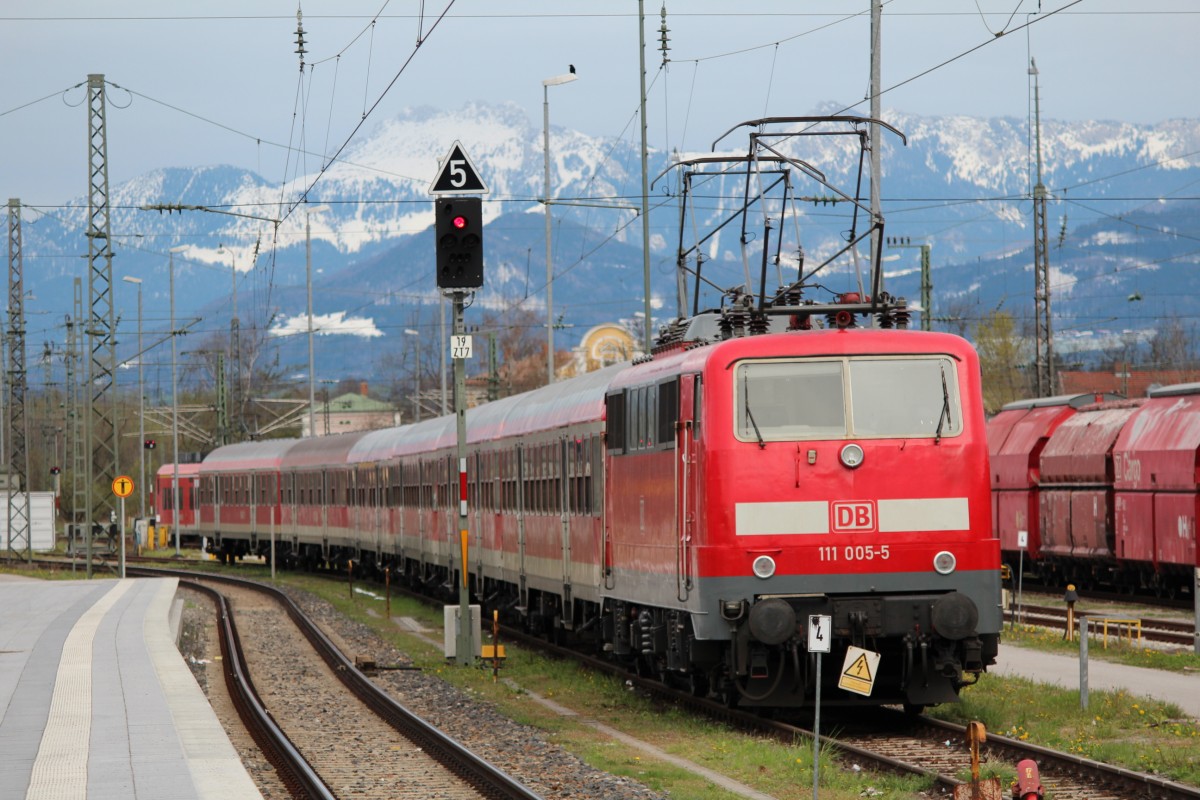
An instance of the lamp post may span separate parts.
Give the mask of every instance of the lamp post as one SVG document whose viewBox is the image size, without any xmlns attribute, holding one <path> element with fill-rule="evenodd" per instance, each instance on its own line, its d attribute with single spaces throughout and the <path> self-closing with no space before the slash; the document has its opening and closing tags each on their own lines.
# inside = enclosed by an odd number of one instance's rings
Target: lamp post
<svg viewBox="0 0 1200 800">
<path fill-rule="evenodd" d="M 175 253 L 187 251 L 188 247 L 182 245 L 169 249 L 169 291 L 171 354 L 172 414 L 172 458 L 173 462 L 172 479 L 172 510 L 174 518 L 175 557 L 181 557 L 179 526 L 180 518 L 178 456 L 179 456 L 178 417 L 177 347 L 176 342 L 174 274 L 173 262 Z"/>
<path fill-rule="evenodd" d="M 416 337 L 416 343 L 415 347 L 416 361 L 414 373 L 415 377 L 415 387 L 413 399 L 414 422 L 419 421 L 419 405 L 420 383 L 420 334 L 417 330 L 411 329 L 404 329 L 404 334 Z"/>
<path fill-rule="evenodd" d="M 139 518 L 145 519 L 145 497 L 146 483 L 145 450 L 144 408 L 143 351 L 142 328 L 142 279 L 129 276 L 123 276 L 122 280 L 137 286 L 138 308 L 138 356 L 139 430 L 140 453 L 139 498 Z"/>
<path fill-rule="evenodd" d="M 232 438 L 232 430 L 240 429 L 241 423 L 241 368 L 240 325 L 237 309 L 237 271 L 235 257 L 232 248 L 224 248 L 223 244 L 219 244 L 217 252 L 227 252 L 230 256 L 230 261 L 232 281 L 232 313 L 230 323 L 229 352 L 229 364 L 231 395 L 233 410 L 233 420 L 230 424 L 231 430 L 224 433 L 227 437 Z"/>
<path fill-rule="evenodd" d="M 547 371 L 548 383 L 553 383 L 555 379 L 554 360 L 553 283 L 551 236 L 552 222 L 550 188 L 550 153 L 548 87 L 572 82 L 578 79 L 572 68 L 571 72 L 542 80 L 544 95 L 544 190 L 545 234 L 547 282 Z"/>
<path fill-rule="evenodd" d="M 306 282 L 307 304 L 307 333 L 309 388 L 309 436 L 316 436 L 315 417 L 315 377 L 313 325 L 312 278 L 311 251 L 311 232 L 310 217 L 311 213 L 328 211 L 330 207 L 325 204 L 306 208 L 305 226 L 306 238 Z"/>
</svg>

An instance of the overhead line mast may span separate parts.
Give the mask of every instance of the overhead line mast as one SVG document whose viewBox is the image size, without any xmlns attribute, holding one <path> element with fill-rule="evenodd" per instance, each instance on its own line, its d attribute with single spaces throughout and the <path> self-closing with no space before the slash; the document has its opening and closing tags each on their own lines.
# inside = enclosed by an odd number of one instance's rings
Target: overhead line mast
<svg viewBox="0 0 1200 800">
<path fill-rule="evenodd" d="M 20 207 L 19 199 L 8 200 L 8 281 L 9 291 L 7 340 L 8 362 L 7 399 L 8 411 L 8 460 L 6 513 L 7 533 L 6 547 L 9 557 L 16 555 L 32 561 L 29 486 L 28 419 L 26 412 L 26 391 L 27 387 L 25 321 L 23 306 L 24 289 Z"/>
<path fill-rule="evenodd" d="M 114 388 L 116 356 L 114 331 L 115 327 L 112 279 L 112 260 L 107 153 L 105 83 L 103 74 L 90 74 L 88 78 L 89 194 L 87 235 L 88 246 L 90 315 L 86 331 L 89 352 L 87 388 L 89 409 L 87 438 L 93 455 L 87 462 L 85 532 L 88 553 L 87 576 L 91 578 L 92 524 L 109 522 L 116 511 L 111 496 L 105 493 L 94 499 L 95 486 L 108 487 L 119 472 Z"/>
<path fill-rule="evenodd" d="M 1035 152 L 1036 156 L 1036 181 L 1033 191 L 1034 237 L 1035 313 L 1035 346 L 1036 392 L 1039 397 L 1055 395 L 1055 374 L 1052 335 L 1051 302 L 1049 279 L 1047 218 L 1047 189 L 1043 182 L 1040 131 L 1040 105 L 1037 66 L 1031 57 L 1028 73 L 1033 82 Z"/>
</svg>

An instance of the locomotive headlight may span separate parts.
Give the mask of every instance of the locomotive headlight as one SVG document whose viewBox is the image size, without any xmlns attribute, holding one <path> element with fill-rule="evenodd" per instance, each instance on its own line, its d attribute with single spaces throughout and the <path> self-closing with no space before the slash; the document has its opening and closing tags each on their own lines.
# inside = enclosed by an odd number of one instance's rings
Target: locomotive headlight
<svg viewBox="0 0 1200 800">
<path fill-rule="evenodd" d="M 956 567 L 956 558 L 950 551 L 941 551 L 935 555 L 933 564 L 936 572 L 943 575 L 947 575 L 953 572 Z"/>
<path fill-rule="evenodd" d="M 775 574 L 776 566 L 774 559 L 766 555 L 761 555 L 754 559 L 752 566 L 753 573 L 759 578 L 764 579 L 770 578 Z"/>
<path fill-rule="evenodd" d="M 840 454 L 840 459 L 844 466 L 851 469 L 857 468 L 864 461 L 864 451 L 860 445 L 853 443 L 849 443 L 842 448 Z"/>
</svg>

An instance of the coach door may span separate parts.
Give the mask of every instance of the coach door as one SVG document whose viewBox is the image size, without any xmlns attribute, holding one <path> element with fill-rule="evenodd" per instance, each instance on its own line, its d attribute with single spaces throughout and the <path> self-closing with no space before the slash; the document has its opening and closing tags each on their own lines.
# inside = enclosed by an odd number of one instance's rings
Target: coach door
<svg viewBox="0 0 1200 800">
<path fill-rule="evenodd" d="M 699 407 L 700 387 L 699 375 L 680 375 L 678 387 L 678 415 L 674 434 L 676 439 L 675 458 L 676 470 L 676 565 L 677 597 L 681 602 L 688 599 L 692 581 L 692 550 L 697 522 L 698 494 L 699 485 L 696 452 L 699 433 L 698 420 L 695 410 Z"/>
<path fill-rule="evenodd" d="M 555 488 L 556 502 L 559 520 L 562 554 L 563 605 L 561 612 L 566 627 L 573 628 L 572 578 L 571 573 L 571 541 L 569 495 L 569 477 L 572 473 L 568 468 L 568 455 L 569 445 L 567 436 L 560 436 L 557 445 L 557 474 L 552 480 L 552 484 Z"/>
<path fill-rule="evenodd" d="M 526 491 L 527 483 L 525 456 L 525 447 L 518 444 L 515 449 L 516 464 L 515 497 L 515 507 L 517 518 L 518 552 L 519 588 L 519 602 L 522 607 L 528 608 L 528 595 L 526 561 L 526 536 L 525 527 L 526 499 L 528 495 Z"/>
</svg>

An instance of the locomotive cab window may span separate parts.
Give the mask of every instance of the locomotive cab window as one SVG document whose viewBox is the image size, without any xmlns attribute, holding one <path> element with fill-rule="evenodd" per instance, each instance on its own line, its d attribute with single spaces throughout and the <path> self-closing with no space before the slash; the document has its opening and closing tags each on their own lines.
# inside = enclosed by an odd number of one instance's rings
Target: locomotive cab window
<svg viewBox="0 0 1200 800">
<path fill-rule="evenodd" d="M 957 436 L 963 429 L 955 363 L 949 356 L 921 356 L 915 357 L 861 357 L 833 359 L 746 361 L 737 365 L 735 373 L 735 434 L 741 441 L 758 442 L 853 437 L 890 438 L 936 438 Z"/>
</svg>

